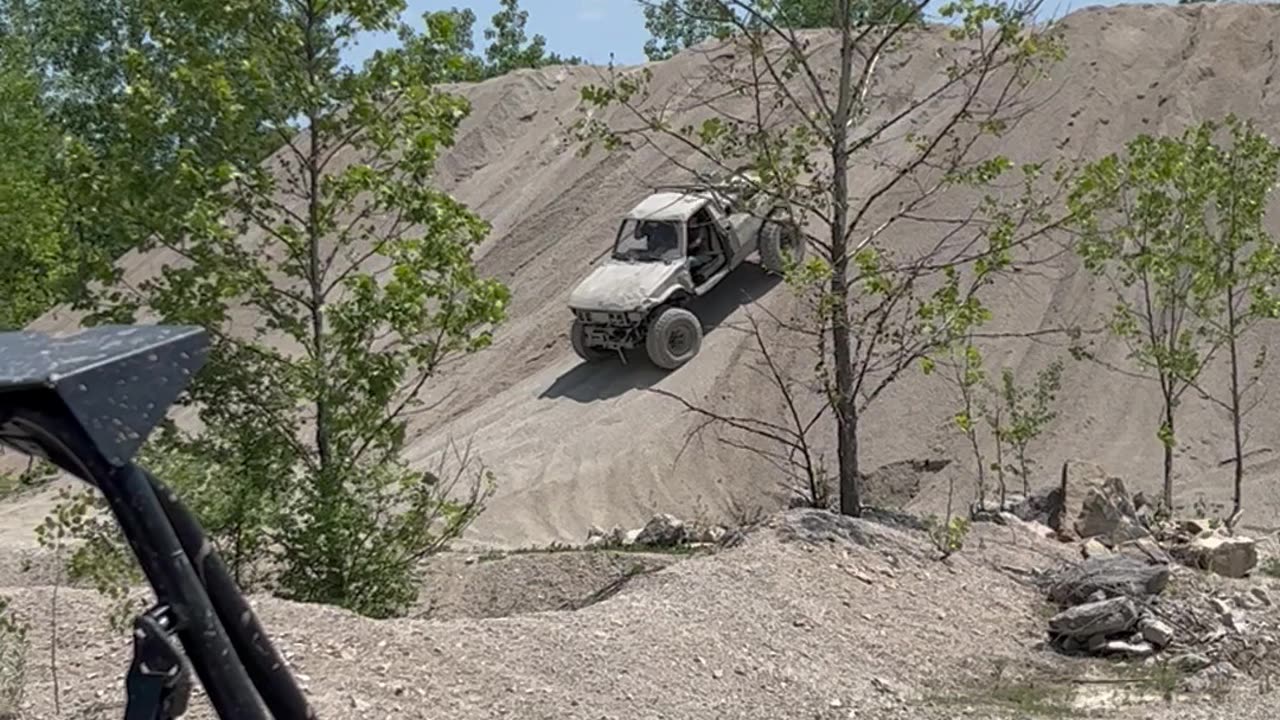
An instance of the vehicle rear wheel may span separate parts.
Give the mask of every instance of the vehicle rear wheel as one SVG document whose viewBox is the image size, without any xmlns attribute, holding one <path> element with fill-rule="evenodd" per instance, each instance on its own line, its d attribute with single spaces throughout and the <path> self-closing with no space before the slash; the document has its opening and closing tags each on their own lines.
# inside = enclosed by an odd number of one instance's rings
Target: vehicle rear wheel
<svg viewBox="0 0 1280 720">
<path fill-rule="evenodd" d="M 647 354 L 653 363 L 660 368 L 671 370 L 680 367 L 694 357 L 699 351 L 703 335 L 701 323 L 695 314 L 686 309 L 673 306 L 667 306 L 659 311 L 649 328 L 646 339 Z"/>
<path fill-rule="evenodd" d="M 598 362 L 608 358 L 610 354 L 608 350 L 592 347 L 587 344 L 585 326 L 582 321 L 574 319 L 570 333 L 573 349 L 580 358 L 589 362 Z"/>
<path fill-rule="evenodd" d="M 768 272 L 781 275 L 785 271 L 787 255 L 796 263 L 803 261 L 805 248 L 800 232 L 792 223 L 773 219 L 766 221 L 761 231 L 759 245 L 759 253 L 762 265 Z"/>
</svg>

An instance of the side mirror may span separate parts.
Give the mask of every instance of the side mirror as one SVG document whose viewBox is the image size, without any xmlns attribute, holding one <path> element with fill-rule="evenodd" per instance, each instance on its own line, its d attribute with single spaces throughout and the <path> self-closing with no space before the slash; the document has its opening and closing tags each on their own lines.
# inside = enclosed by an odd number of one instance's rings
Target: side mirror
<svg viewBox="0 0 1280 720">
<path fill-rule="evenodd" d="M 126 718 L 176 718 L 185 712 L 190 689 L 189 661 L 220 717 L 267 720 L 264 702 L 274 718 L 315 718 L 292 676 L 197 521 L 171 490 L 131 460 L 207 359 L 207 337 L 198 327 L 104 326 L 62 339 L 31 332 L 0 332 L 0 443 L 29 455 L 43 457 L 101 491 L 155 593 L 157 604 L 134 620 L 134 661 L 126 676 Z"/>
</svg>

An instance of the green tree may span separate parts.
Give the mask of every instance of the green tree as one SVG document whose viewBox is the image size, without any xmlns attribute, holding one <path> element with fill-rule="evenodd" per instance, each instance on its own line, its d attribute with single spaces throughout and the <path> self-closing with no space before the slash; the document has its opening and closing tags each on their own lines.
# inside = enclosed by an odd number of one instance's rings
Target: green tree
<svg viewBox="0 0 1280 720">
<path fill-rule="evenodd" d="M 453 36 L 443 43 L 412 33 L 402 34 L 400 39 L 405 53 L 415 56 L 414 62 L 419 66 L 434 68 L 439 77 L 425 79 L 446 82 L 474 82 L 486 78 L 486 68 L 483 59 L 474 53 L 474 28 L 477 17 L 470 8 L 459 9 L 455 7 L 434 14 L 447 20 Z M 431 13 L 423 18 L 430 23 Z"/>
<path fill-rule="evenodd" d="M 1245 401 L 1258 384 L 1266 357 L 1265 346 L 1249 366 L 1241 356 L 1241 341 L 1260 321 L 1280 317 L 1280 298 L 1273 287 L 1280 276 L 1280 248 L 1265 226 L 1266 205 L 1280 175 L 1280 149 L 1250 123 L 1229 115 L 1224 124 L 1231 137 L 1230 147 L 1216 146 L 1218 176 L 1210 209 L 1212 236 L 1195 260 L 1205 277 L 1195 287 L 1196 312 L 1204 324 L 1211 351 L 1223 345 L 1228 355 L 1229 372 L 1226 390 L 1198 388 L 1202 394 L 1223 408 L 1230 415 L 1233 431 L 1233 500 L 1232 525 L 1243 510 L 1244 443 L 1243 420 L 1249 409 Z"/>
<path fill-rule="evenodd" d="M 147 80 L 162 75 L 139 58 L 129 101 L 117 107 L 123 128 L 151 133 L 150 115 L 205 110 L 213 119 L 248 114 L 261 122 L 226 125 L 248 138 L 264 126 L 277 129 L 282 149 L 262 166 L 249 153 L 212 162 L 192 148 L 178 147 L 176 177 L 195 198 L 178 223 L 150 234 L 142 245 L 171 259 L 158 274 L 130 287 L 115 287 L 93 319 L 130 319 L 143 310 L 167 322 L 199 324 L 212 334 L 211 357 L 186 400 L 197 410 L 200 430 L 165 429 L 152 444 L 152 464 L 170 470 L 243 578 L 250 560 L 269 552 L 276 586 L 286 598 L 335 604 L 378 617 L 401 612 L 415 599 L 417 563 L 458 536 L 482 508 L 493 478 L 466 453 L 448 454 L 432 472 L 410 469 L 402 459 L 409 419 L 444 361 L 486 347 L 508 301 L 505 287 L 478 275 L 470 256 L 488 225 L 431 183 L 436 160 L 469 110 L 465 101 L 433 87 L 465 64 L 457 13 L 427 13 L 422 34 L 399 25 L 399 1 L 338 0 L 306 4 L 248 0 L 236 6 L 248 48 L 191 72 L 202 78 L 173 93 L 156 92 Z M 398 31 L 404 46 L 378 52 L 359 70 L 343 66 L 341 53 L 357 33 Z M 244 87 L 218 74 L 245 71 L 255 82 Z"/>
<path fill-rule="evenodd" d="M 67 141 L 53 145 L 59 153 L 55 176 L 66 211 L 66 230 L 77 253 L 71 275 L 77 282 L 75 300 L 88 303 L 87 280 L 110 280 L 116 275 L 111 262 L 142 239 L 175 226 L 199 198 L 217 188 L 193 185 L 194 178 L 180 174 L 186 154 L 209 166 L 245 160 L 259 161 L 280 146 L 283 127 L 268 125 L 267 118 L 281 116 L 247 62 L 256 39 L 249 37 L 249 15 L 258 9 L 248 0 L 225 3 L 191 0 L 0 0 L 0 23 L 29 43 L 39 81 L 41 102 L 54 128 Z M 121 121 L 122 107 L 131 107 L 128 125 Z M 230 95 L 242 99 L 235 107 L 225 101 Z M 136 110 L 139 106 L 156 110 L 149 116 Z"/>
<path fill-rule="evenodd" d="M 584 116 L 577 126 L 588 153 L 597 141 L 612 150 L 642 146 L 665 153 L 667 164 L 705 182 L 720 184 L 732 173 L 778 209 L 772 218 L 817 255 L 790 268 L 787 280 L 811 309 L 804 319 L 818 358 L 815 383 L 835 421 L 841 512 L 860 515 L 859 421 L 865 412 L 903 373 L 945 351 L 991 317 L 981 298 L 984 289 L 1015 260 L 1015 253 L 1052 226 L 1039 183 L 1063 178 L 1036 163 L 1017 170 L 1007 158 L 979 153 L 976 138 L 1001 134 L 1011 113 L 1020 112 L 1020 93 L 1061 50 L 1052 32 L 1030 25 L 1036 5 L 963 1 L 947 5 L 941 12 L 960 20 L 934 64 L 936 72 L 911 104 L 879 118 L 874 90 L 891 65 L 907 27 L 859 20 L 853 0 L 836 0 L 840 50 L 835 60 L 814 56 L 801 37 L 767 21 L 773 2 L 735 2 L 744 15 L 733 20 L 736 62 L 704 66 L 697 87 L 715 88 L 712 95 L 692 93 L 683 82 L 677 99 L 650 85 L 651 71 L 611 75 L 605 84 L 583 89 Z M 1020 191 L 986 195 L 968 218 L 941 220 L 925 211 L 938 196 L 951 190 L 977 192 L 1009 174 Z M 951 94 L 944 116 L 916 125 L 928 98 Z M 890 242 L 890 227 L 912 224 L 913 243 Z M 696 106 L 700 120 L 691 124 L 673 113 Z M 876 171 L 858 174 L 855 199 L 851 177 L 859 160 Z M 891 162 L 884 147 L 898 142 Z"/>
<path fill-rule="evenodd" d="M 1276 299 L 1271 289 L 1277 276 L 1276 246 L 1262 225 L 1266 198 L 1274 184 L 1280 157 L 1274 147 L 1248 124 L 1229 117 L 1227 123 L 1234 145 L 1226 149 L 1213 142 L 1220 125 L 1206 121 L 1175 137 L 1139 136 L 1127 144 L 1124 154 L 1112 154 L 1088 166 L 1080 176 L 1069 200 L 1080 237 L 1078 248 L 1088 268 L 1110 282 L 1118 297 L 1111 324 L 1112 332 L 1126 341 L 1137 370 L 1158 381 L 1163 405 L 1157 435 L 1163 446 L 1164 506 L 1173 509 L 1173 455 L 1176 447 L 1177 409 L 1186 391 L 1193 388 L 1222 405 L 1233 416 L 1237 510 L 1243 471 L 1242 399 L 1246 386 L 1239 356 L 1239 338 L 1260 320 L 1277 315 Z M 1230 355 L 1229 392 L 1212 393 L 1200 387 L 1200 377 L 1217 353 L 1225 349 Z"/>
<path fill-rule="evenodd" d="M 1173 455 L 1175 447 L 1176 413 L 1180 399 L 1196 380 L 1204 366 L 1193 307 L 1192 290 L 1197 281 L 1192 259 L 1210 236 L 1204 212 L 1212 197 L 1215 159 L 1207 126 L 1198 126 L 1180 138 L 1139 137 L 1127 144 L 1124 157 L 1114 153 L 1084 168 L 1069 199 L 1080 233 L 1077 247 L 1088 269 L 1109 279 L 1117 298 L 1110 330 L 1128 344 L 1130 356 L 1141 371 L 1155 376 L 1160 388 L 1162 408 L 1157 434 L 1163 449 L 1164 507 L 1173 509 Z"/>
<path fill-rule="evenodd" d="M 46 118 L 37 75 L 29 48 L 20 36 L 0 31 L 0 137 L 5 138 L 5 149 L 0 155 L 0 294 L 6 299 L 0 307 L 0 330 L 20 329 L 62 298 L 72 277 L 70 240 L 65 230 L 65 203 L 53 176 L 59 137 Z"/>
<path fill-rule="evenodd" d="M 839 25 L 835 3 L 830 0 L 773 0 L 766 2 L 753 2 L 749 0 L 642 0 L 646 30 L 652 35 L 643 48 L 649 60 L 662 60 L 712 37 L 726 37 L 742 24 L 796 29 L 834 27 Z M 917 0 L 858 0 L 849 5 L 848 11 L 854 23 L 859 25 L 882 24 L 892 25 L 923 22 L 923 4 Z"/>
<path fill-rule="evenodd" d="M 581 64 L 581 58 L 573 57 L 566 58 L 546 51 L 546 38 L 538 33 L 529 40 L 525 29 L 529 12 L 520 9 L 518 0 L 500 0 L 501 9 L 492 17 L 491 26 L 484 31 L 484 37 L 491 42 L 485 51 L 485 77 L 497 77 L 522 68 L 534 69 L 548 65 L 565 64 Z"/>
</svg>

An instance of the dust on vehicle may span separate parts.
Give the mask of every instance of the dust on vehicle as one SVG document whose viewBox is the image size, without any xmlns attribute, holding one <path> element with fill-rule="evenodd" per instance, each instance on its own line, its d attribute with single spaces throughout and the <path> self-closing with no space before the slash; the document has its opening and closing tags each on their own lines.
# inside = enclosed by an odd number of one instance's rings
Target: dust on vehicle
<svg viewBox="0 0 1280 720">
<path fill-rule="evenodd" d="M 700 351 L 703 335 L 702 321 L 687 306 L 692 299 L 707 294 L 754 252 L 758 251 L 760 263 L 769 273 L 782 274 L 788 260 L 802 260 L 806 244 L 781 207 L 750 191 L 750 182 L 723 186 L 700 185 L 660 187 L 630 210 L 621 221 L 609 258 L 582 280 L 570 295 L 569 305 L 574 315 L 570 336 L 574 351 L 586 361 L 597 362 L 642 345 L 653 364 L 668 371 L 684 365 Z"/>
</svg>

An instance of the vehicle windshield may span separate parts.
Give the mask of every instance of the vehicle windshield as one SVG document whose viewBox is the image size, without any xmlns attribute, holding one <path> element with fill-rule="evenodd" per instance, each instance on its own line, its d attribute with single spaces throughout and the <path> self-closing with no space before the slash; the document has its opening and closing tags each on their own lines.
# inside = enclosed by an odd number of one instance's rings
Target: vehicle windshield
<svg viewBox="0 0 1280 720">
<path fill-rule="evenodd" d="M 614 259 L 640 261 L 675 261 L 680 259 L 679 234 L 679 227 L 677 223 L 669 221 L 662 221 L 626 219 L 621 225 L 613 253 Z"/>
</svg>

